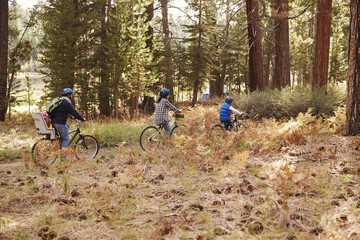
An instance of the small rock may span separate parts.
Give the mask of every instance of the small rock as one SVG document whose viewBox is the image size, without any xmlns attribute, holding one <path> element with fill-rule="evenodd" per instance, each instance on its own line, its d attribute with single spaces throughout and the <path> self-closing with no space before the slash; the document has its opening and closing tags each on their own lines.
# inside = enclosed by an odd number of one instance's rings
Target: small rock
<svg viewBox="0 0 360 240">
<path fill-rule="evenodd" d="M 174 211 L 183 207 L 183 205 L 177 205 L 175 206 L 170 210 Z"/>
<path fill-rule="evenodd" d="M 341 215 L 338 219 L 337 217 L 337 221 L 340 223 L 344 223 L 348 221 L 347 215 Z"/>
<path fill-rule="evenodd" d="M 79 191 L 77 189 L 73 189 L 70 194 L 71 194 L 71 197 L 77 197 L 81 195 Z"/>
<path fill-rule="evenodd" d="M 218 200 L 214 200 L 212 204 L 213 205 L 218 205 L 216 206 L 222 205 L 222 202 Z"/>
<path fill-rule="evenodd" d="M 47 177 L 48 176 L 48 172 L 46 170 L 42 169 L 40 172 L 40 175 L 43 176 Z"/>
<path fill-rule="evenodd" d="M 117 177 L 118 175 L 118 171 L 115 170 L 111 172 L 111 176 L 113 177 Z"/>
<path fill-rule="evenodd" d="M 350 173 L 350 169 L 348 167 L 344 167 L 340 172 L 340 174 L 344 174 L 342 175 L 346 174 L 349 174 Z"/>
<path fill-rule="evenodd" d="M 326 149 L 324 148 L 326 147 L 322 146 L 318 148 L 318 151 L 324 151 Z"/>
<path fill-rule="evenodd" d="M 231 193 L 232 189 L 231 186 L 227 186 L 229 187 L 225 188 L 224 193 L 227 194 Z"/>
<path fill-rule="evenodd" d="M 244 209 L 248 211 L 251 211 L 253 208 L 253 206 L 249 204 L 245 204 L 247 205 L 244 205 Z"/>
<path fill-rule="evenodd" d="M 310 229 L 309 233 L 313 234 L 318 235 L 322 232 L 323 232 L 323 228 L 319 225 L 320 226 L 316 226 Z"/>
<path fill-rule="evenodd" d="M 159 174 L 156 178 L 156 179 L 163 180 L 164 179 L 164 175 L 163 174 Z"/>
<path fill-rule="evenodd" d="M 193 204 L 191 204 L 190 207 L 191 208 L 193 209 L 202 211 L 204 208 L 201 204 L 197 203 Z"/>
<path fill-rule="evenodd" d="M 217 187 L 214 191 L 213 189 L 213 193 L 216 194 L 220 194 L 223 192 L 219 189 Z"/>
<path fill-rule="evenodd" d="M 51 184 L 49 183 L 44 183 L 43 186 L 43 188 L 51 188 Z"/>
</svg>

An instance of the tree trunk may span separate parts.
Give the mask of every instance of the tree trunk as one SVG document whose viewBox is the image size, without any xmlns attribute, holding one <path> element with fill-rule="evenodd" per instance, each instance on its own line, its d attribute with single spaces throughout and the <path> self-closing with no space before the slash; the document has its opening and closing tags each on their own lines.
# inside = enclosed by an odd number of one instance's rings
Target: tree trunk
<svg viewBox="0 0 360 240">
<path fill-rule="evenodd" d="M 6 95 L 7 85 L 7 71 L 8 49 L 8 0 L 0 0 L 0 121 L 5 121 L 5 117 L 7 110 L 8 104 Z"/>
<path fill-rule="evenodd" d="M 150 49 L 152 52 L 153 48 L 153 37 L 154 31 L 152 26 L 150 25 L 146 34 L 147 34 L 148 37 L 149 35 L 149 39 L 146 40 L 146 47 Z M 154 2 L 151 2 L 147 7 L 146 11 L 147 17 L 146 23 L 147 22 L 151 22 L 153 20 L 154 14 Z"/>
<path fill-rule="evenodd" d="M 165 87 L 170 90 L 170 99 L 168 99 L 172 102 L 174 101 L 173 82 L 173 70 L 172 57 L 171 42 L 169 29 L 168 14 L 168 0 L 161 0 L 160 3 L 161 3 L 162 15 L 162 20 L 163 36 L 164 52 L 163 71 L 165 79 Z"/>
<path fill-rule="evenodd" d="M 100 71 L 100 76 L 99 99 L 99 106 L 100 114 L 107 116 L 110 116 L 110 91 L 109 78 L 107 62 L 107 55 L 105 47 L 106 46 L 108 41 L 107 36 L 107 27 L 109 15 L 109 13 L 111 6 L 111 1 L 106 2 L 106 0 L 104 0 L 102 8 L 102 12 L 103 16 L 102 15 L 101 30 L 101 37 L 100 56 L 101 54 L 100 61 L 101 68 Z"/>
<path fill-rule="evenodd" d="M 275 58 L 274 81 L 274 87 L 280 90 L 280 89 L 290 85 L 290 66 L 289 39 L 288 6 L 288 0 L 275 0 L 274 4 L 275 20 Z"/>
<path fill-rule="evenodd" d="M 349 53 L 349 66 L 348 70 L 347 91 L 346 118 L 345 135 L 353 135 L 360 134 L 360 5 L 358 0 L 351 0 L 350 7 L 350 30 Z"/>
<path fill-rule="evenodd" d="M 263 71 L 261 39 L 260 18 L 259 20 L 258 10 L 259 8 L 257 0 L 246 0 L 246 5 L 248 25 L 249 49 L 249 64 L 250 86 L 250 91 L 260 90 L 264 90 L 263 77 Z"/>
<path fill-rule="evenodd" d="M 326 86 L 327 84 L 328 75 L 329 55 L 330 38 L 331 30 L 331 13 L 332 9 L 331 5 L 333 0 L 319 0 L 318 5 L 318 10 L 317 23 L 316 27 L 317 29 L 316 33 L 315 46 L 315 57 L 313 75 L 313 88 Z"/>
<path fill-rule="evenodd" d="M 200 60 L 202 52 L 202 48 L 201 44 L 202 38 L 202 20 L 201 22 L 202 14 L 202 0 L 200 0 L 199 3 L 199 15 L 198 19 L 199 19 L 198 25 L 199 31 L 199 37 L 198 37 L 196 58 L 197 58 L 195 69 L 195 77 L 194 82 L 193 93 L 192 106 L 196 106 L 195 105 L 197 101 L 199 88 L 200 82 L 200 68 L 199 63 L 200 65 Z"/>
</svg>

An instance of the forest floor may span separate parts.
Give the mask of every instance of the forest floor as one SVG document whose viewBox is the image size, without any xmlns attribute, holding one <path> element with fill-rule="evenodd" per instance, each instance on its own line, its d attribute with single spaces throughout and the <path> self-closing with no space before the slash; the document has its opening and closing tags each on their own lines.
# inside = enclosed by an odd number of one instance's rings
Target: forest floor
<svg viewBox="0 0 360 240">
<path fill-rule="evenodd" d="M 265 119 L 256 123 L 249 121 L 243 122 L 247 127 L 238 132 L 223 132 L 218 135 L 210 133 L 209 110 L 201 110 L 197 116 L 190 117 L 186 123 L 188 128 L 184 135 L 152 152 L 145 152 L 136 144 L 120 144 L 116 147 L 102 148 L 94 161 L 71 162 L 67 164 L 59 161 L 47 168 L 42 168 L 32 163 L 28 150 L 19 159 L 0 161 L 0 239 L 205 239 L 360 239 L 360 188 L 359 184 L 360 170 L 360 137 L 345 137 L 329 123 L 306 114 L 285 122 Z M 4 149 L 29 149 L 35 138 L 19 131 L 15 132 L 4 127 L 0 136 L 0 146 Z"/>
</svg>

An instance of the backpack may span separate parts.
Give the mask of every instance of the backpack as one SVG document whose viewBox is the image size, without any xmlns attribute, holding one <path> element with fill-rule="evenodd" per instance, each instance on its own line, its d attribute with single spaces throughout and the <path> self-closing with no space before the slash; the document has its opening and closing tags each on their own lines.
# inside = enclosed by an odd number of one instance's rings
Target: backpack
<svg viewBox="0 0 360 240">
<path fill-rule="evenodd" d="M 58 97 L 54 99 L 47 108 L 46 111 L 50 117 L 51 118 L 57 117 L 56 116 L 57 112 L 61 103 L 64 101 L 64 97 Z"/>
</svg>

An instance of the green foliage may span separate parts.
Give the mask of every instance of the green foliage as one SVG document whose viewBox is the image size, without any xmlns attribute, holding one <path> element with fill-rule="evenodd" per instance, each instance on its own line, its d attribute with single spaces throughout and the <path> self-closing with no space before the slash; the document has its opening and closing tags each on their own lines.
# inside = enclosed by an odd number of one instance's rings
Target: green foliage
<svg viewBox="0 0 360 240">
<path fill-rule="evenodd" d="M 247 95 L 240 95 L 238 100 L 235 100 L 235 105 L 249 116 L 253 118 L 263 118 L 261 117 L 270 118 L 274 117 L 278 119 L 283 118 L 296 117 L 300 112 L 305 113 L 308 108 L 312 108 L 312 114 L 317 115 L 324 114 L 328 116 L 333 116 L 338 108 L 345 104 L 346 94 L 344 86 L 332 84 L 328 86 L 328 88 L 326 92 L 320 89 L 314 91 L 307 87 L 299 87 L 294 89 L 286 88 L 281 91 L 277 90 L 267 90 L 263 92 L 256 91 Z"/>
<path fill-rule="evenodd" d="M 124 121 L 112 121 L 110 122 L 92 122 L 86 125 L 83 131 L 93 135 L 98 141 L 101 146 L 114 146 L 124 142 L 134 144 L 138 144 L 139 138 L 142 131 L 146 126 L 145 124 L 140 124 Z"/>
</svg>

